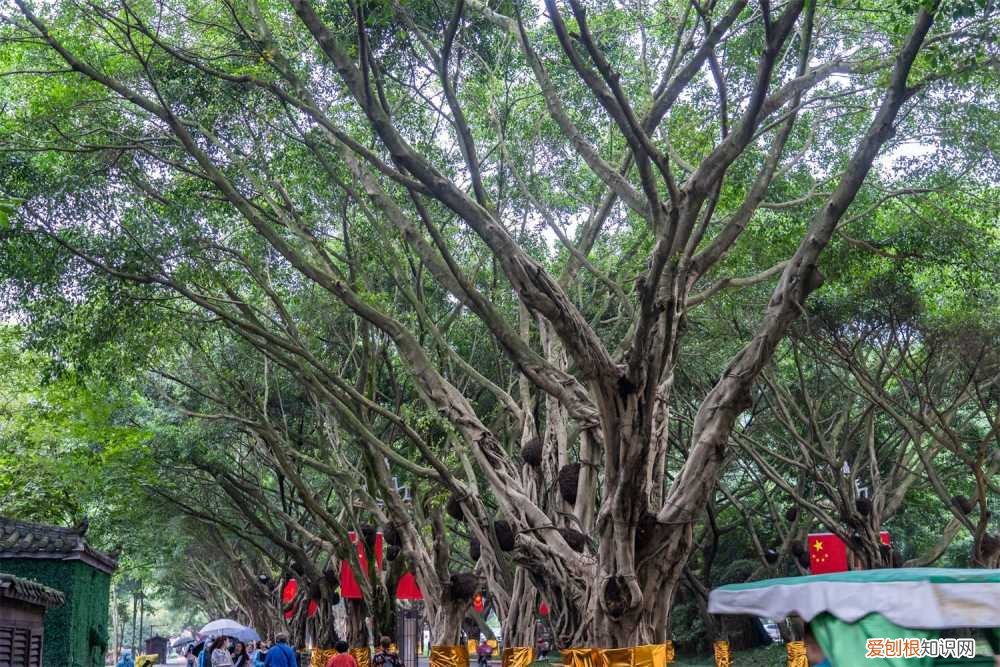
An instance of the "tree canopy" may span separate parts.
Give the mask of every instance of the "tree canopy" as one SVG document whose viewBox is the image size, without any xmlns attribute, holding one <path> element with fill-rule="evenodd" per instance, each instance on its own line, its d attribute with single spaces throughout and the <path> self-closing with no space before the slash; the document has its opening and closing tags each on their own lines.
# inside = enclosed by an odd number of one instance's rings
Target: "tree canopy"
<svg viewBox="0 0 1000 667">
<path fill-rule="evenodd" d="M 6 306 L 3 437 L 0 510 L 61 522 L 102 517 L 108 534 L 130 543 L 165 587 L 269 628 L 286 621 L 294 632 L 367 643 L 364 616 L 392 628 L 394 581 L 408 568 L 421 586 L 435 644 L 456 643 L 476 591 L 485 590 L 510 642 L 532 646 L 538 602 L 546 601 L 558 645 L 629 646 L 666 640 L 681 616 L 694 639 L 722 632 L 704 609 L 706 591 L 717 583 L 806 571 L 796 544 L 820 526 L 844 537 L 858 566 L 882 567 L 943 561 L 988 566 L 1000 560 L 997 382 L 998 129 L 996 5 L 978 0 L 721 2 L 270 0 L 16 0 L 0 14 L 0 267 Z M 365 597 L 338 620 L 337 565 L 361 566 L 348 534 L 369 535 L 385 532 L 394 565 L 362 582 Z M 282 608 L 274 592 L 291 575 L 303 582 L 297 603 Z M 151 533 L 158 529 L 185 536 L 167 552 Z"/>
</svg>

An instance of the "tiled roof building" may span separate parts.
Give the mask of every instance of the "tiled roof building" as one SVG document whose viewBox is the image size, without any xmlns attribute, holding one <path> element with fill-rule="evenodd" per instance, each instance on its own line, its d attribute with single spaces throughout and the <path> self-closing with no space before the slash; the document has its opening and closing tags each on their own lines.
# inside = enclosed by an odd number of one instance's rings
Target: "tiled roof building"
<svg viewBox="0 0 1000 667">
<path fill-rule="evenodd" d="M 92 548 L 87 543 L 82 530 L 50 526 L 20 521 L 0 516 L 0 559 L 15 558 L 31 558 L 61 560 L 80 560 L 106 573 L 113 573 L 117 567 L 116 559 Z"/>
<path fill-rule="evenodd" d="M 58 591 L 35 582 L 4 573 L 0 573 L 0 665 L 22 665 L 26 667 L 41 667 L 43 655 L 44 627 L 44 616 L 47 609 L 62 606 L 65 601 L 64 595 Z"/>
<path fill-rule="evenodd" d="M 54 601 L 60 596 L 65 602 L 44 615 L 44 642 L 38 637 L 42 661 L 40 667 L 103 667 L 108 646 L 108 623 L 110 579 L 117 566 L 116 558 L 91 547 L 86 540 L 86 527 L 66 528 L 27 522 L 0 516 L 0 571 L 11 574 L 8 590 L 20 596 L 35 596 L 39 602 Z"/>
</svg>

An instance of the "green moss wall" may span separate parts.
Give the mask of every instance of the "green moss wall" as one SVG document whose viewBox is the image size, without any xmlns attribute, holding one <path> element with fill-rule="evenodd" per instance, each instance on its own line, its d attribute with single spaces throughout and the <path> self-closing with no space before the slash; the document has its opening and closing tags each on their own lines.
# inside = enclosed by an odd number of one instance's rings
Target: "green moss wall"
<svg viewBox="0 0 1000 667">
<path fill-rule="evenodd" d="M 1 559 L 0 570 L 22 578 L 31 579 L 66 593 L 67 603 L 62 607 L 49 610 L 45 616 L 45 635 L 43 649 L 43 667 L 103 667 L 104 654 L 108 644 L 108 624 L 110 576 L 79 561 L 58 561 L 31 559 Z"/>
</svg>

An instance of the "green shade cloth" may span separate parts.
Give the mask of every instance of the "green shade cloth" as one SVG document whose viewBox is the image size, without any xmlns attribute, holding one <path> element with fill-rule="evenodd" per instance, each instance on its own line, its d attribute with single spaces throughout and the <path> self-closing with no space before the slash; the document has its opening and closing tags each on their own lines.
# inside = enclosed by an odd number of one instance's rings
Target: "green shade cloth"
<svg viewBox="0 0 1000 667">
<path fill-rule="evenodd" d="M 771 618 L 781 618 L 797 614 L 808 621 L 822 614 L 829 614 L 844 622 L 853 623 L 871 614 L 880 614 L 887 621 L 904 628 L 940 629 L 961 627 L 1000 628 L 1000 570 L 925 568 L 903 568 L 856 571 L 801 577 L 790 577 L 723 586 L 712 591 L 709 598 L 709 612 L 716 614 L 745 614 Z"/>
<path fill-rule="evenodd" d="M 811 620 L 810 627 L 824 654 L 830 658 L 833 667 L 850 666 L 883 667 L 931 667 L 934 663 L 934 659 L 929 657 L 915 658 L 866 658 L 867 648 L 866 642 L 870 638 L 912 638 L 923 639 L 936 638 L 939 633 L 935 630 L 920 630 L 900 627 L 878 614 L 870 614 L 853 623 L 846 623 L 827 613 L 822 613 Z"/>
</svg>

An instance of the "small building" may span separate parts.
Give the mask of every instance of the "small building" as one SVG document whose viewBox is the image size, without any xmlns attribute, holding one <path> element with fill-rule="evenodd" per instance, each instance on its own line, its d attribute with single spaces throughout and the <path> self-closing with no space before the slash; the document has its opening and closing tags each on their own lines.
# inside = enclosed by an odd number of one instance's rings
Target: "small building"
<svg viewBox="0 0 1000 667">
<path fill-rule="evenodd" d="M 41 667 L 42 662 L 44 631 L 44 617 L 46 610 L 62 606 L 65 602 L 65 597 L 60 592 L 37 583 L 16 577 L 10 574 L 0 573 L 0 665 L 22 665 L 26 667 Z"/>
<path fill-rule="evenodd" d="M 158 656 L 157 664 L 164 665 L 167 661 L 168 646 L 169 642 L 168 638 L 157 635 L 147 639 L 145 642 L 145 654 Z"/>
<path fill-rule="evenodd" d="M 85 538 L 86 527 L 65 528 L 25 522 L 0 516 L 0 570 L 20 578 L 32 580 L 62 593 L 66 603 L 46 614 L 44 618 L 43 667 L 103 667 L 108 643 L 108 619 L 111 576 L 117 567 L 116 559 L 90 547 Z"/>
</svg>

